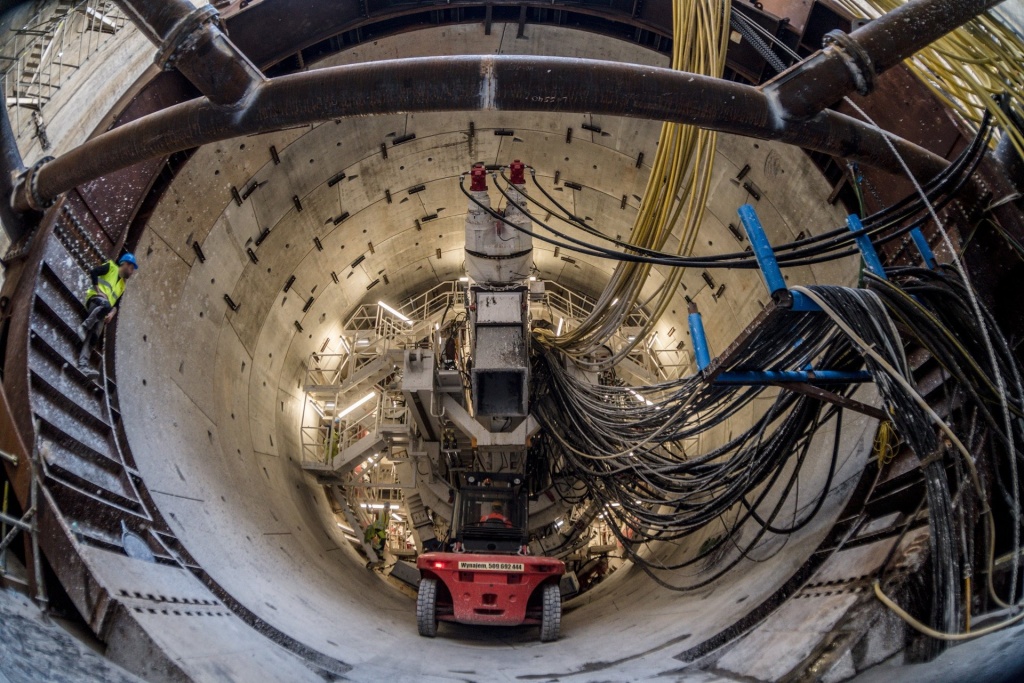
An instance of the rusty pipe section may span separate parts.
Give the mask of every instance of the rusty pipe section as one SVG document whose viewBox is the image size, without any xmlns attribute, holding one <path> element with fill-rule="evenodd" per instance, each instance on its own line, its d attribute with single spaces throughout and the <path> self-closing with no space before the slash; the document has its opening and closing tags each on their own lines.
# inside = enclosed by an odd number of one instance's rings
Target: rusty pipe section
<svg viewBox="0 0 1024 683">
<path fill-rule="evenodd" d="M 92 139 L 39 169 L 32 191 L 34 201 L 51 199 L 85 182 L 142 161 L 234 137 L 271 131 L 335 118 L 417 112 L 496 110 L 503 111 L 580 112 L 677 122 L 735 134 L 790 143 L 900 173 L 902 168 L 877 129 L 835 112 L 825 112 L 807 121 L 790 122 L 773 115 L 767 96 L 756 88 L 724 80 L 662 68 L 595 60 L 500 55 L 415 58 L 331 67 L 279 77 L 260 84 L 244 108 L 230 112 L 202 99 L 182 103 L 141 118 Z M 916 174 L 928 179 L 949 165 L 944 159 L 902 139 L 890 135 L 900 154 Z M 29 206 L 29 188 L 22 186 L 17 189 L 12 203 L 20 209 Z"/>
<path fill-rule="evenodd" d="M 784 118 L 797 120 L 809 118 L 855 91 L 865 96 L 874 89 L 875 76 L 898 64 L 921 49 L 1004 0 L 911 0 L 904 5 L 849 34 L 834 30 L 826 35 L 824 48 L 761 87 Z"/>
<path fill-rule="evenodd" d="M 19 185 L 26 186 L 26 169 L 11 126 L 7 106 L 2 106 L 0 110 L 0 196 L 13 197 Z M 16 244 L 36 225 L 38 216 L 34 217 L 26 212 L 31 206 L 18 210 L 9 202 L 0 201 L 0 224 L 8 236 L 12 245 Z M 0 78 L 0 87 L 5 87 L 5 80 Z"/>
<path fill-rule="evenodd" d="M 178 69 L 214 106 L 229 108 L 243 107 L 249 96 L 266 80 L 260 71 L 227 37 L 221 29 L 219 15 L 213 4 L 197 8 L 188 0 L 115 0 L 133 23 L 158 49 L 154 62 L 164 70 Z"/>
</svg>

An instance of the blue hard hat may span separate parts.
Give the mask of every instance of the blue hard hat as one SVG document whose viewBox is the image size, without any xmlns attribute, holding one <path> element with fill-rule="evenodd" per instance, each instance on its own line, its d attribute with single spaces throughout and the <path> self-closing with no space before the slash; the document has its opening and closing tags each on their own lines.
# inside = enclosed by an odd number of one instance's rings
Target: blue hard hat
<svg viewBox="0 0 1024 683">
<path fill-rule="evenodd" d="M 132 253 L 128 252 L 121 256 L 118 261 L 118 264 L 129 263 L 136 269 L 140 268 L 135 257 Z"/>
</svg>

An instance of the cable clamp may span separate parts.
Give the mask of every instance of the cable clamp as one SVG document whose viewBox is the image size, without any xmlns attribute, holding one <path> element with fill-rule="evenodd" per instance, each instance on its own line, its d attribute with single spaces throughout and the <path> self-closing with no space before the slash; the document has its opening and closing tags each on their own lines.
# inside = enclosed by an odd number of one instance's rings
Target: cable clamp
<svg viewBox="0 0 1024 683">
<path fill-rule="evenodd" d="M 54 161 L 54 156 L 44 156 L 37 161 L 23 173 L 22 178 L 27 191 L 25 198 L 30 208 L 41 213 L 55 204 L 57 198 L 45 198 L 40 195 L 38 187 L 38 173 L 41 168 L 50 162 Z"/>
<path fill-rule="evenodd" d="M 824 47 L 832 47 L 839 55 L 847 69 L 853 78 L 857 91 L 860 95 L 865 96 L 872 92 L 875 86 L 875 73 L 871 57 L 858 42 L 845 32 L 838 30 L 832 30 L 825 35 L 823 41 Z"/>
</svg>

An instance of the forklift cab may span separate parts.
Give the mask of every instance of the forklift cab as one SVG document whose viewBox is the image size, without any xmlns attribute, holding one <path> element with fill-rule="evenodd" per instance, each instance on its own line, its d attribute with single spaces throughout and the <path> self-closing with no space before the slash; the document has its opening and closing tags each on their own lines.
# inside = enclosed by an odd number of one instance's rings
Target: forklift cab
<svg viewBox="0 0 1024 683">
<path fill-rule="evenodd" d="M 457 552 L 510 554 L 519 553 L 528 543 L 527 526 L 527 496 L 521 475 L 481 473 L 465 473 L 460 478 L 460 487 L 456 494 L 452 535 L 453 546 Z"/>
</svg>

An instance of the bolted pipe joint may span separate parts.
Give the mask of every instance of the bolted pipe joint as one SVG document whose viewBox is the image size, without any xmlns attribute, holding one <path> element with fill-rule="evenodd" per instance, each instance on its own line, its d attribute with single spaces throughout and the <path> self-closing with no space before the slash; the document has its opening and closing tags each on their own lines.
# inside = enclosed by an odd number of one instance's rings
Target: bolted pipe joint
<svg viewBox="0 0 1024 683">
<path fill-rule="evenodd" d="M 196 8 L 187 0 L 167 0 L 157 3 L 144 0 L 116 0 L 132 21 L 158 48 L 154 62 L 163 70 L 177 69 L 218 108 L 243 108 L 253 93 L 266 79 L 258 69 L 227 37 L 221 29 L 218 11 L 211 5 Z"/>
<path fill-rule="evenodd" d="M 831 50 L 837 51 L 852 80 L 858 95 L 867 96 L 875 89 L 875 72 L 872 58 L 862 46 L 848 34 L 839 30 L 832 30 L 825 35 L 823 41 L 826 51 Z"/>
<path fill-rule="evenodd" d="M 832 30 L 824 39 L 824 48 L 762 86 L 763 91 L 781 118 L 793 121 L 808 120 L 854 91 L 866 96 L 873 88 L 874 78 L 1003 0 L 908 0 L 904 5 L 868 23 L 850 34 Z"/>
</svg>

